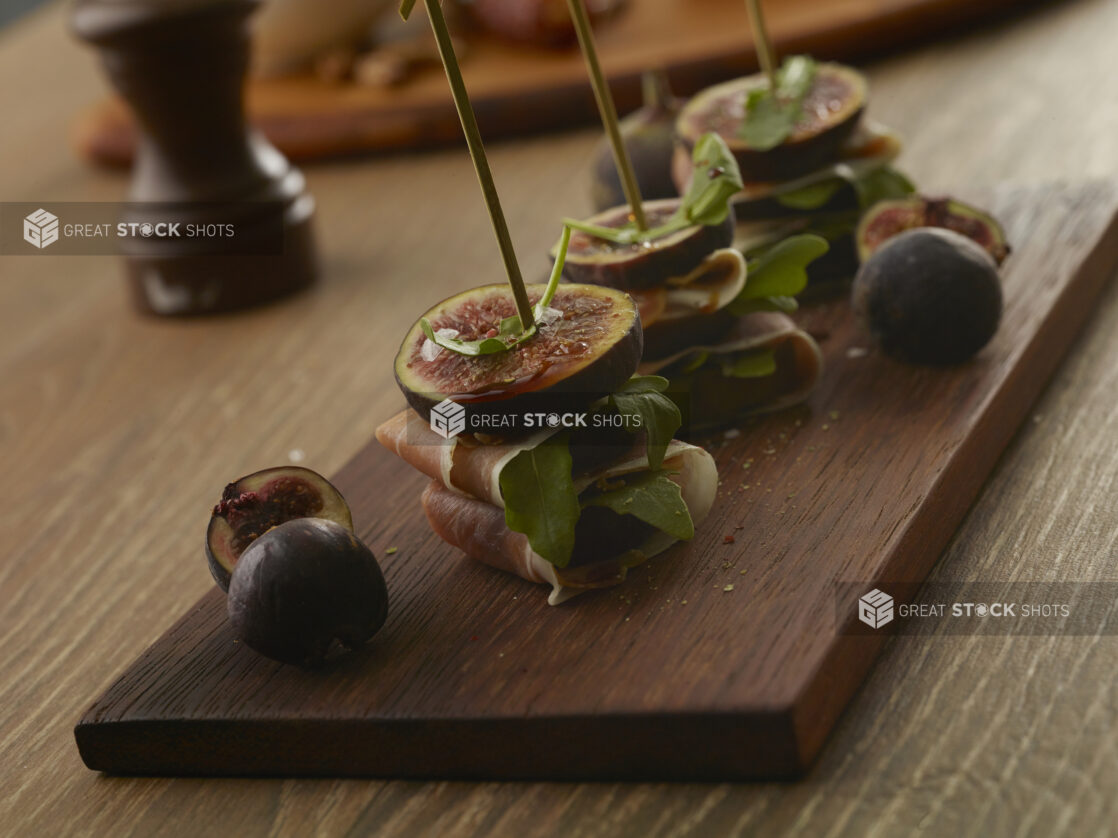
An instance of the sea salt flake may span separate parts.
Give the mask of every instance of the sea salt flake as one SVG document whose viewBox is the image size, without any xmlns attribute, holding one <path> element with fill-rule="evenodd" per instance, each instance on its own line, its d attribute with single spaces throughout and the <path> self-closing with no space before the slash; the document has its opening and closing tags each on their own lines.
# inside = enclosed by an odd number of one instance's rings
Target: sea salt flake
<svg viewBox="0 0 1118 838">
<path fill-rule="evenodd" d="M 427 362 L 435 360 L 443 350 L 443 347 L 425 338 L 420 350 L 421 359 Z M 435 331 L 436 335 L 447 338 L 457 338 L 460 332 L 452 328 L 442 328 Z"/>
<path fill-rule="evenodd" d="M 550 326 L 563 317 L 563 311 L 550 307 L 544 307 L 540 313 L 538 318 L 538 322 L 541 327 Z"/>
</svg>

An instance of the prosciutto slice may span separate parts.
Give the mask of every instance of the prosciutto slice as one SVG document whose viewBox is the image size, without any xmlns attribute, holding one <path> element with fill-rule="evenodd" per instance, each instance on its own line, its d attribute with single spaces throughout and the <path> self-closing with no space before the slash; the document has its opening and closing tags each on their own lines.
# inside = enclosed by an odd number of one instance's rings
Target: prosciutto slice
<svg viewBox="0 0 1118 838">
<path fill-rule="evenodd" d="M 443 440 L 416 414 L 407 409 L 381 425 L 376 432 L 377 440 L 432 479 L 423 495 L 423 507 L 434 532 L 472 558 L 531 581 L 551 585 L 550 604 L 558 604 L 584 590 L 620 584 L 630 568 L 667 549 L 676 539 L 659 530 L 623 553 L 589 564 L 558 569 L 534 552 L 525 536 L 506 527 L 499 481 L 501 468 L 520 451 L 541 443 L 551 432 L 513 443 L 481 445 L 463 439 Z M 704 449 L 674 439 L 666 451 L 663 467 L 671 472 L 696 527 L 708 516 L 717 490 L 717 471 L 712 457 Z M 599 480 L 648 470 L 647 454 L 637 448 L 620 454 L 612 463 L 576 477 L 576 490 L 581 492 Z"/>
<path fill-rule="evenodd" d="M 723 248 L 712 252 L 687 276 L 667 279 L 663 285 L 646 289 L 634 289 L 629 292 L 638 305 L 644 330 L 648 331 L 650 327 L 663 325 L 670 326 L 671 322 L 701 314 L 711 314 L 724 308 L 732 302 L 746 285 L 746 264 L 741 252 L 733 248 Z"/>
<path fill-rule="evenodd" d="M 689 388 L 691 430 L 721 425 L 741 416 L 778 410 L 803 401 L 815 386 L 822 372 L 822 353 L 812 337 L 798 328 L 790 318 L 779 312 L 757 312 L 739 317 L 728 332 L 715 341 L 697 344 L 662 358 L 643 361 L 638 368 L 640 375 L 662 374 L 674 383 L 686 380 Z M 705 352 L 713 361 L 745 352 L 763 349 L 773 349 L 777 369 L 772 375 L 758 378 L 737 378 L 725 376 L 713 365 L 690 373 L 683 373 L 689 362 Z"/>
</svg>

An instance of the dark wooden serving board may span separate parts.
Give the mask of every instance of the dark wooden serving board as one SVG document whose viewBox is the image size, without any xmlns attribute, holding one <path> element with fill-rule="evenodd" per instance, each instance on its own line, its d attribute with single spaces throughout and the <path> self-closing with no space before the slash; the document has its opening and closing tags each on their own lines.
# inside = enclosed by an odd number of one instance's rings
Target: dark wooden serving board
<svg viewBox="0 0 1118 838">
<path fill-rule="evenodd" d="M 804 311 L 802 321 L 819 336 L 828 361 L 825 376 L 807 405 L 749 423 L 736 438 L 710 438 L 722 481 L 714 511 L 693 540 L 634 570 L 625 585 L 549 608 L 544 589 L 464 559 L 429 532 L 417 499 L 426 480 L 372 442 L 337 475 L 363 536 L 381 555 L 392 599 L 389 621 L 366 649 L 321 671 L 308 672 L 270 662 L 233 641 L 226 627 L 224 597 L 216 589 L 199 601 L 95 702 L 75 729 L 78 746 L 88 767 L 116 773 L 423 776 L 477 778 L 751 778 L 796 776 L 808 767 L 881 648 L 888 629 L 867 637 L 839 632 L 855 619 L 854 603 L 835 608 L 835 582 L 923 581 L 999 456 L 1075 337 L 1118 260 L 1118 189 L 1098 185 L 1079 188 L 1006 188 L 983 200 L 1005 222 L 1015 251 L 1005 266 L 1006 312 L 997 338 L 971 363 L 952 369 L 918 369 L 848 350 L 866 345 L 841 301 Z"/>
<path fill-rule="evenodd" d="M 432 66 L 396 88 L 328 84 L 310 75 L 254 81 L 248 87 L 248 106 L 253 121 L 273 143 L 291 159 L 300 160 L 374 150 L 413 148 L 461 142 L 461 128 L 441 69 Z M 603 62 L 622 113 L 638 105 L 642 70 L 664 67 L 680 96 L 757 68 L 743 0 L 631 0 L 623 15 L 600 27 L 598 38 Z M 980 19 L 1020 11 L 1022 0 L 783 0 L 766 4 L 771 35 L 782 52 L 808 52 L 827 58 L 856 59 L 961 28 Z M 551 50 L 520 46 L 474 35 L 462 67 L 486 139 L 564 128 L 598 119 L 583 62 L 577 49 Z M 106 165 L 128 165 L 134 149 L 134 129 L 125 105 L 111 98 L 82 113 L 75 130 L 75 146 L 82 157 Z"/>
</svg>

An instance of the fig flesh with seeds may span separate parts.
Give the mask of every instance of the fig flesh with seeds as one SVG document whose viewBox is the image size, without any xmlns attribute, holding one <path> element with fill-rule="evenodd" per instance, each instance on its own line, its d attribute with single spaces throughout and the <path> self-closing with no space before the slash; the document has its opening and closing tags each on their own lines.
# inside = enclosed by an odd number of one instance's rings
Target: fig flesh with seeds
<svg viewBox="0 0 1118 838">
<path fill-rule="evenodd" d="M 864 111 L 868 95 L 868 85 L 864 75 L 849 67 L 832 63 L 822 63 L 817 66 L 810 88 L 804 98 L 802 112 L 791 133 L 783 142 L 770 149 L 752 148 L 739 134 L 746 112 L 746 102 L 751 92 L 769 83 L 763 73 L 736 79 L 703 90 L 688 102 L 676 120 L 676 134 L 688 152 L 705 132 L 714 131 L 721 135 L 735 156 L 745 182 L 766 182 L 787 180 L 821 168 L 837 158 L 843 145 L 856 129 Z"/>
<path fill-rule="evenodd" d="M 563 276 L 572 282 L 606 286 L 627 290 L 643 289 L 663 285 L 667 279 L 686 276 L 714 251 L 731 245 L 734 233 L 734 218 L 731 212 L 722 223 L 709 225 L 693 225 L 648 242 L 617 243 L 577 229 L 573 231 L 563 270 Z M 643 202 L 643 206 L 650 230 L 664 224 L 679 210 L 682 198 Z M 585 224 L 615 229 L 623 227 L 632 221 L 629 206 L 623 205 L 605 211 L 585 220 Z"/>
<path fill-rule="evenodd" d="M 208 527 L 205 551 L 211 573 L 221 589 L 228 592 L 231 575 L 240 557 L 251 544 L 270 529 L 293 519 L 313 517 L 327 519 L 352 531 L 353 525 L 349 507 L 339 491 L 323 476 L 307 468 L 287 466 L 266 469 L 250 474 L 227 485 L 218 504 L 214 507 Z"/>
<path fill-rule="evenodd" d="M 863 263 L 888 240 L 907 230 L 922 227 L 944 228 L 961 234 L 974 241 L 988 252 L 999 266 L 1011 252 L 1003 228 L 991 215 L 977 208 L 950 198 L 933 199 L 921 196 L 913 196 L 909 198 L 879 202 L 866 213 L 859 224 L 856 235 L 859 257 Z"/>
<path fill-rule="evenodd" d="M 242 555 L 233 570 L 226 607 L 234 636 L 260 654 L 285 663 L 309 667 L 320 666 L 335 646 L 353 650 L 365 644 L 386 622 L 388 595 L 383 574 L 372 552 L 349 529 L 333 521 L 317 518 L 298 518 L 281 523 L 255 540 Z"/>
<path fill-rule="evenodd" d="M 563 283 L 543 313 L 534 336 L 508 350 L 482 355 L 463 355 L 429 341 L 419 321 L 410 329 L 394 359 L 395 378 L 411 407 L 427 420 L 432 407 L 448 398 L 477 412 L 500 413 L 571 410 L 575 400 L 579 407 L 612 392 L 635 372 L 643 349 L 643 334 L 636 304 L 629 296 L 613 288 Z M 517 313 L 512 293 L 507 285 L 490 285 L 464 291 L 436 305 L 424 315 L 434 332 L 469 342 L 498 335 L 501 321 Z M 544 295 L 544 285 L 527 285 L 528 299 L 534 304 Z"/>
</svg>

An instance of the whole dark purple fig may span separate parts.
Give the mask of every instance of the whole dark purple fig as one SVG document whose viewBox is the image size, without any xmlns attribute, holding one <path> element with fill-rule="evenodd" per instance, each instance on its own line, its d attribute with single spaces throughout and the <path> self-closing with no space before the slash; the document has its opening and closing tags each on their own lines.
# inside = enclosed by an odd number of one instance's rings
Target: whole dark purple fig
<svg viewBox="0 0 1118 838">
<path fill-rule="evenodd" d="M 674 126 L 683 101 L 675 98 L 669 89 L 666 75 L 661 71 L 649 71 L 642 76 L 643 105 L 620 121 L 620 129 L 630 156 L 642 198 L 646 201 L 674 197 L 678 194 L 672 175 L 672 161 L 675 145 Z M 591 187 L 591 197 L 596 210 L 601 211 L 627 203 L 610 146 L 606 140 L 602 140 L 595 151 Z"/>
<path fill-rule="evenodd" d="M 389 598 L 384 579 L 374 555 L 349 529 L 326 519 L 300 518 L 281 523 L 254 540 L 235 563 L 228 591 L 227 610 L 234 635 L 256 652 L 282 662 L 311 667 L 321 664 L 335 645 L 354 650 L 367 642 L 385 624 Z"/>
<path fill-rule="evenodd" d="M 988 252 L 974 241 L 958 233 L 943 228 L 918 228 L 901 233 L 886 242 L 863 263 L 852 288 L 852 306 L 858 318 L 886 354 L 904 361 L 920 364 L 956 364 L 967 360 L 988 343 L 997 330 L 1002 308 L 1002 292 L 996 264 Z"/>
</svg>

